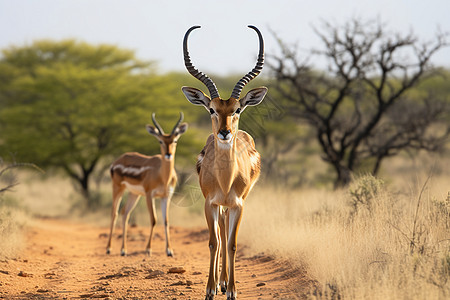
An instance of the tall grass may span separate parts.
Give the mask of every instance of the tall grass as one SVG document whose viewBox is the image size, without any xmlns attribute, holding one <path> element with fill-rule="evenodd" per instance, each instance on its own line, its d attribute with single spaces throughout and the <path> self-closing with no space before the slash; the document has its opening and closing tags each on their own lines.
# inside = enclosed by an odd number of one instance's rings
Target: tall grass
<svg viewBox="0 0 450 300">
<path fill-rule="evenodd" d="M 29 217 L 21 210 L 14 207 L 6 206 L 1 205 L 0 210 L 0 261 L 8 258 L 15 257 L 17 254 L 24 246 L 23 229 L 29 222 Z"/>
<path fill-rule="evenodd" d="M 6 164 L 0 157 L 0 246 L 0 260 L 8 259 L 15 256 L 23 246 L 23 238 L 22 231 L 28 221 L 28 217 L 24 211 L 21 203 L 15 198 L 10 195 L 19 184 L 16 174 L 13 169 L 20 167 L 31 167 L 39 170 L 34 164 L 26 164 L 14 163 Z"/>
<path fill-rule="evenodd" d="M 393 183 L 387 184 L 379 179 L 367 175 L 359 178 L 347 190 L 333 191 L 304 190 L 294 191 L 268 189 L 264 187 L 257 188 L 246 203 L 240 238 L 248 244 L 252 245 L 252 249 L 287 258 L 295 265 L 305 267 L 317 284 L 308 296 L 320 299 L 445 299 L 450 297 L 450 199 L 442 193 L 442 189 L 449 188 L 450 177 L 425 177 L 418 183 L 404 185 L 409 187 L 409 191 L 400 191 Z"/>
</svg>

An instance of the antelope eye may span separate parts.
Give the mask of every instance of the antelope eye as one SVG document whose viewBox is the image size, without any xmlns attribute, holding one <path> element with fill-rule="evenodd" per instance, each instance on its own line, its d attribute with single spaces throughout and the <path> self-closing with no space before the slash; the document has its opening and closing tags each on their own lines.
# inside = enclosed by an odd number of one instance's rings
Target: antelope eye
<svg viewBox="0 0 450 300">
<path fill-rule="evenodd" d="M 161 144 L 164 142 L 160 141 L 158 142 Z"/>
<path fill-rule="evenodd" d="M 214 114 L 215 114 L 215 113 L 214 109 L 210 108 L 209 111 L 211 115 Z"/>
<path fill-rule="evenodd" d="M 237 114 L 240 114 L 241 110 L 241 108 L 236 108 L 238 109 L 234 112 Z"/>
</svg>

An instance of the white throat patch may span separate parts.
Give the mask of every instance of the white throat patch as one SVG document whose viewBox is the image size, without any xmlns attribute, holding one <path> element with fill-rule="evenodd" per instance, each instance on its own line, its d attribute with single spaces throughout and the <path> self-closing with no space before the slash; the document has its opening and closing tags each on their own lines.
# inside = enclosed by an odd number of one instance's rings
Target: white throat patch
<svg viewBox="0 0 450 300">
<path fill-rule="evenodd" d="M 217 145 L 220 149 L 227 150 L 231 149 L 232 145 L 233 147 L 233 142 L 234 142 L 232 138 L 230 141 L 225 143 L 221 142 L 218 139 L 217 141 Z"/>
</svg>

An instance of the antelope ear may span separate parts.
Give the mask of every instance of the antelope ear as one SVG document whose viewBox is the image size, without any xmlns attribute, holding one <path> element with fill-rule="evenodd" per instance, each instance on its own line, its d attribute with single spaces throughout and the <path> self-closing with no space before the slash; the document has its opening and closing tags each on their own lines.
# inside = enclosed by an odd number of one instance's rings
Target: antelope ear
<svg viewBox="0 0 450 300">
<path fill-rule="evenodd" d="M 186 97 L 192 104 L 197 105 L 201 105 L 208 109 L 209 109 L 210 98 L 204 93 L 200 90 L 196 88 L 183 86 L 182 91 Z"/>
<path fill-rule="evenodd" d="M 254 106 L 260 104 L 264 98 L 268 90 L 266 87 L 258 87 L 260 88 L 255 88 L 249 91 L 245 96 L 245 97 L 240 100 L 241 108 L 242 111 L 246 106 Z"/>
<path fill-rule="evenodd" d="M 159 131 L 159 130 L 152 126 L 148 124 L 146 126 L 147 131 L 152 135 L 156 137 L 159 137 L 161 135 Z"/>
<path fill-rule="evenodd" d="M 188 123 L 183 123 L 178 126 L 178 127 L 175 131 L 175 135 L 180 135 L 184 133 L 185 133 L 188 128 Z"/>
</svg>

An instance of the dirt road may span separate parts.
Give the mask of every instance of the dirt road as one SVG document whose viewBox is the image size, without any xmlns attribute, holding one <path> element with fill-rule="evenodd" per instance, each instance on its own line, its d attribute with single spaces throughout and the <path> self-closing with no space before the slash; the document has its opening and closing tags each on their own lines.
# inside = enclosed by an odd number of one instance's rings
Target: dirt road
<svg viewBox="0 0 450 300">
<path fill-rule="evenodd" d="M 117 235 L 114 239 L 113 252 L 110 256 L 104 254 L 108 229 L 91 225 L 52 219 L 41 219 L 27 232 L 27 243 L 23 252 L 16 260 L 0 261 L 0 298 L 7 299 L 129 299 L 203 299 L 208 272 L 209 255 L 207 246 L 208 234 L 204 228 L 190 229 L 178 227 L 172 228 L 172 241 L 175 257 L 165 256 L 163 228 L 157 225 L 152 247 L 152 257 L 147 256 L 144 251 L 149 229 L 141 227 L 130 228 L 128 250 L 130 254 L 126 257 L 120 257 L 120 240 Z M 292 269 L 287 262 L 262 255 L 254 256 L 246 255 L 246 245 L 239 245 L 236 270 L 238 294 L 239 299 L 296 299 L 303 298 L 310 282 L 301 270 Z M 177 268 L 184 273 L 171 273 L 170 268 Z M 218 294 L 216 299 L 226 299 L 226 295 Z"/>
</svg>

